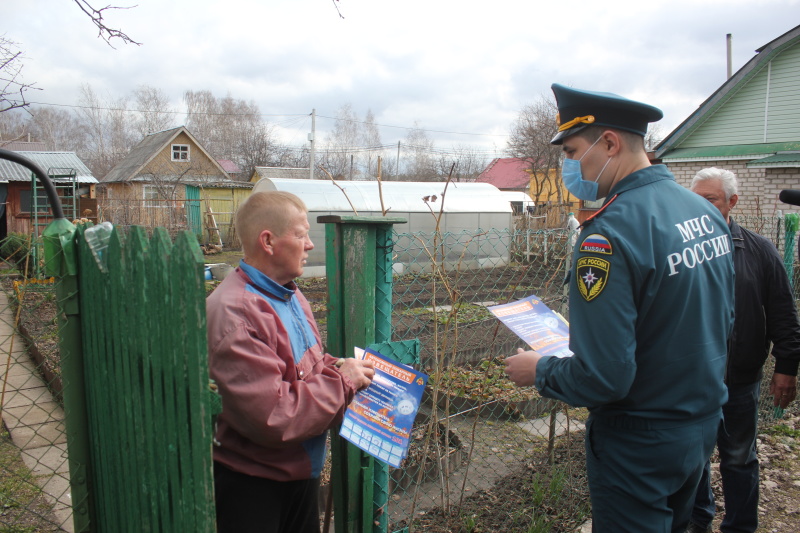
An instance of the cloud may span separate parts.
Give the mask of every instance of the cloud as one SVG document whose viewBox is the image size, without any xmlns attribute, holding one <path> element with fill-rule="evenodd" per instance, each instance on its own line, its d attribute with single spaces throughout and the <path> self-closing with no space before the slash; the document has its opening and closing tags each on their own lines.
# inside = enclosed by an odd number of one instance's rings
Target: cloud
<svg viewBox="0 0 800 533">
<path fill-rule="evenodd" d="M 33 100 L 57 104 L 77 104 L 81 83 L 89 83 L 97 94 L 119 99 L 143 84 L 163 89 L 179 108 L 185 90 L 203 90 L 256 102 L 267 117 L 292 139 L 306 139 L 290 126 L 309 127 L 290 115 L 309 114 L 314 107 L 321 116 L 333 117 L 341 106 L 349 103 L 361 118 L 371 109 L 381 128 L 384 143 L 395 143 L 417 122 L 440 147 L 474 142 L 491 150 L 505 145 L 505 136 L 522 106 L 551 95 L 550 83 L 557 82 L 588 89 L 609 91 L 657 105 L 664 110 L 663 128 L 673 129 L 725 81 L 725 34 L 733 33 L 733 70 L 740 68 L 759 47 L 794 27 L 789 14 L 799 12 L 797 0 L 767 0 L 757 4 L 740 0 L 610 1 L 605 3 L 578 1 L 567 4 L 500 0 L 490 3 L 467 0 L 406 1 L 342 0 L 335 3 L 322 0 L 174 0 L 170 2 L 142 1 L 133 9 L 108 11 L 105 19 L 143 45 L 119 45 L 114 50 L 98 39 L 93 25 L 73 3 L 31 0 L 5 7 L 6 37 L 20 42 L 26 53 L 25 78 L 44 90 L 30 95 Z M 319 133 L 333 127 L 333 121 L 322 117 L 318 122 Z"/>
</svg>

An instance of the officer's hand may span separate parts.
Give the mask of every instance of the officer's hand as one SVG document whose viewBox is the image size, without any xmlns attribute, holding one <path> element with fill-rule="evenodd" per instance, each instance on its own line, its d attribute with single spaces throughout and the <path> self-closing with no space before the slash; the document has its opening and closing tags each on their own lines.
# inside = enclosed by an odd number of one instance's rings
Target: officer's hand
<svg viewBox="0 0 800 533">
<path fill-rule="evenodd" d="M 539 360 L 542 356 L 534 351 L 525 351 L 522 349 L 518 349 L 516 354 L 505 359 L 506 366 L 505 371 L 509 378 L 518 386 L 531 386 L 535 384 L 536 374 L 536 366 Z"/>
<path fill-rule="evenodd" d="M 797 391 L 797 377 L 778 373 L 774 373 L 770 385 L 770 393 L 773 397 L 773 402 L 776 407 L 780 407 L 784 409 L 795 399 Z"/>
<path fill-rule="evenodd" d="M 365 388 L 371 384 L 374 374 L 373 363 L 353 358 L 345 358 L 339 368 L 340 373 L 348 377 L 358 390 Z"/>
</svg>

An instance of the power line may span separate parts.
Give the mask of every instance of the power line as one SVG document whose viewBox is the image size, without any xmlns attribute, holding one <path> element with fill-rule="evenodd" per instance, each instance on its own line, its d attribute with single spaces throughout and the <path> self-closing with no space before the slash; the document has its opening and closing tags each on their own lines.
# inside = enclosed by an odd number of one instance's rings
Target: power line
<svg viewBox="0 0 800 533">
<path fill-rule="evenodd" d="M 385 128 L 400 129 L 408 131 L 418 130 L 428 133 L 433 133 L 470 136 L 487 137 L 509 137 L 505 134 L 496 134 L 452 131 L 429 129 L 417 127 L 401 126 L 370 122 L 360 120 L 340 118 L 317 114 L 317 117 L 324 118 L 336 121 L 340 120 L 352 123 L 361 124 L 369 124 Z M 184 115 L 223 116 L 252 116 L 256 115 L 260 117 L 306 117 L 310 115 L 309 113 L 281 114 L 271 114 L 259 113 L 255 114 L 247 113 L 191 113 L 184 111 L 162 110 L 159 113 L 174 115 Z M 31 101 L 27 103 L 36 105 L 105 111 L 140 113 L 145 113 L 149 111 L 136 109 L 107 107 L 75 105 L 73 104 L 57 104 Z"/>
<path fill-rule="evenodd" d="M 404 129 L 410 131 L 417 130 L 434 133 L 452 134 L 459 135 L 498 137 L 508 137 L 504 134 L 491 134 L 479 133 L 459 132 L 443 130 L 435 130 L 416 127 L 399 126 L 389 125 L 352 119 L 331 117 L 323 115 L 317 114 L 318 117 L 325 118 L 337 121 L 339 120 L 352 123 L 363 124 L 369 124 L 387 128 Z"/>
<path fill-rule="evenodd" d="M 275 114 L 253 113 L 191 113 L 184 111 L 158 110 L 159 113 L 178 115 L 185 114 L 215 116 L 246 116 L 275 117 L 304 117 L 308 115 L 307 113 L 301 114 Z M 30 101 L 29 104 L 80 109 L 87 109 L 92 110 L 142 113 L 146 113 L 151 111 L 135 109 L 76 105 L 72 104 L 58 104 Z"/>
</svg>

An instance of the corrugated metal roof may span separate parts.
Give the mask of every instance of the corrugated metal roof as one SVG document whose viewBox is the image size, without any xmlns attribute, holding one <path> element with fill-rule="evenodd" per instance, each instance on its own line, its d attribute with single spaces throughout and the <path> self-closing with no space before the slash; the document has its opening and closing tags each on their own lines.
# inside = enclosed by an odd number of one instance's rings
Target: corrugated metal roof
<svg viewBox="0 0 800 533">
<path fill-rule="evenodd" d="M 752 161 L 746 164 L 750 168 L 774 168 L 778 167 L 789 168 L 800 168 L 800 151 L 790 152 L 780 153 L 770 156 Z"/>
<path fill-rule="evenodd" d="M 310 177 L 310 172 L 309 168 L 281 167 L 276 167 L 256 166 L 251 181 L 256 182 L 261 179 L 266 178 L 270 179 L 274 178 L 281 179 L 306 179 Z"/>
<path fill-rule="evenodd" d="M 442 182 L 409 182 L 383 181 L 381 187 L 384 204 L 390 215 L 411 212 L 439 212 L 443 203 L 443 211 L 447 213 L 512 213 L 510 202 L 503 192 L 493 185 L 486 183 L 461 183 L 451 182 L 447 187 L 444 201 L 442 197 L 446 183 Z M 311 212 L 353 212 L 347 198 L 360 214 L 367 212 L 381 212 L 380 194 L 377 181 L 337 181 L 338 185 L 344 189 L 344 193 L 330 180 L 291 179 L 265 178 L 258 181 L 254 187 L 253 192 L 274 190 L 291 192 L 301 198 Z M 430 200 L 427 204 L 422 198 L 426 197 L 436 196 L 436 200 Z"/>
<path fill-rule="evenodd" d="M 75 172 L 78 183 L 98 183 L 97 179 L 93 176 L 90 171 L 74 152 L 51 152 L 29 151 L 17 151 L 17 153 L 29 159 L 37 164 L 50 175 L 54 175 Z M 29 182 L 31 178 L 31 171 L 16 163 L 0 158 L 0 182 Z"/>
<path fill-rule="evenodd" d="M 251 189 L 255 185 L 251 182 L 241 182 L 233 180 L 229 180 L 225 181 L 213 181 L 209 182 L 199 181 L 190 184 L 203 188 L 236 189 Z"/>
<path fill-rule="evenodd" d="M 39 141 L 0 141 L 0 148 L 7 150 L 16 152 L 21 151 L 31 151 L 44 152 L 48 151 L 46 143 Z"/>
</svg>

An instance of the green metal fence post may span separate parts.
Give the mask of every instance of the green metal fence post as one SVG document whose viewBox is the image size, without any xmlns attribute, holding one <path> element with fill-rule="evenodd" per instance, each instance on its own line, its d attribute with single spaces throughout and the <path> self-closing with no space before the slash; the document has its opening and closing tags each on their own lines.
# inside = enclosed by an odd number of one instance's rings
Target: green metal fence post
<svg viewBox="0 0 800 533">
<path fill-rule="evenodd" d="M 327 349 L 333 355 L 339 357 L 352 357 L 354 346 L 365 347 L 375 342 L 388 340 L 391 330 L 391 229 L 393 224 L 404 223 L 405 219 L 397 217 L 370 217 L 329 215 L 318 217 L 317 222 L 326 223 L 326 270 L 328 284 L 328 330 Z M 376 465 L 372 457 L 339 438 L 336 430 L 332 436 L 332 489 L 334 494 L 335 528 L 337 533 L 365 533 L 385 522 L 375 510 L 385 506 L 388 487 L 376 487 L 379 501 L 375 502 L 375 469 L 379 469 L 378 479 L 385 486 L 389 478 L 384 476 L 382 465 Z"/>
<path fill-rule="evenodd" d="M 67 442 L 74 529 L 77 533 L 90 532 L 96 524 L 95 513 L 90 482 L 92 478 L 91 471 L 89 432 L 83 365 L 83 356 L 78 288 L 78 275 L 64 274 L 55 288 L 59 305 L 59 320 L 61 365 Z"/>
</svg>

